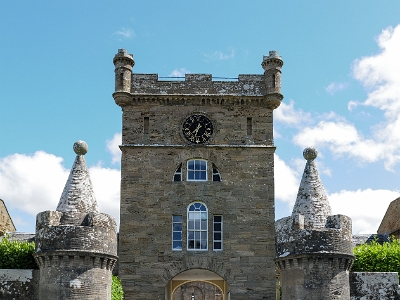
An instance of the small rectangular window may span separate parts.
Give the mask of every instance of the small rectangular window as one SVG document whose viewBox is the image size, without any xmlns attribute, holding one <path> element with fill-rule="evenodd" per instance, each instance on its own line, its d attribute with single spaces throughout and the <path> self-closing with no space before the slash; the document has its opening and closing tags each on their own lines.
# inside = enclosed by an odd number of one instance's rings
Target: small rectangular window
<svg viewBox="0 0 400 300">
<path fill-rule="evenodd" d="M 252 135 L 252 119 L 253 118 L 249 117 L 247 119 L 247 135 Z"/>
<path fill-rule="evenodd" d="M 172 217 L 172 250 L 177 251 L 181 251 L 182 249 L 182 216 L 175 215 L 173 216 Z"/>
<path fill-rule="evenodd" d="M 144 134 L 149 134 L 149 117 L 144 117 Z"/>
<path fill-rule="evenodd" d="M 221 251 L 222 249 L 222 243 L 223 239 L 222 234 L 222 216 L 214 216 L 213 221 L 213 250 L 216 251 Z"/>
</svg>

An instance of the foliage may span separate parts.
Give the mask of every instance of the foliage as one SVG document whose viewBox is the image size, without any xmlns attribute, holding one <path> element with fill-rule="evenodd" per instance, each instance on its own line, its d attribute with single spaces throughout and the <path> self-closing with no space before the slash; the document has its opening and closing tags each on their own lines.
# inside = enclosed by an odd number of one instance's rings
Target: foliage
<svg viewBox="0 0 400 300">
<path fill-rule="evenodd" d="M 33 242 L 9 240 L 5 235 L 0 242 L 0 269 L 37 269 L 38 267 L 32 255 L 35 250 L 35 243 Z"/>
<path fill-rule="evenodd" d="M 118 277 L 113 275 L 112 277 L 112 281 L 111 294 L 112 294 L 111 299 L 114 300 L 122 300 L 124 295 L 124 293 L 122 287 L 121 282 L 118 278 Z"/>
<path fill-rule="evenodd" d="M 351 271 L 356 272 L 400 272 L 400 240 L 395 239 L 391 238 L 389 242 L 386 242 L 382 244 L 379 243 L 375 240 L 368 244 L 359 245 L 353 249 L 354 254 L 356 258 L 352 267 Z"/>
</svg>

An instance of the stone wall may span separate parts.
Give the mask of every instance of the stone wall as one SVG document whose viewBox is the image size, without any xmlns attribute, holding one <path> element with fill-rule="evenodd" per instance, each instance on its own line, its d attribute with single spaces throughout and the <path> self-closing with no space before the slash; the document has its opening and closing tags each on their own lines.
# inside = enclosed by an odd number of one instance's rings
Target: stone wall
<svg viewBox="0 0 400 300">
<path fill-rule="evenodd" d="M 38 300 L 39 276 L 39 270 L 29 269 L 0 269 L 0 299 L 5 300 Z"/>
<path fill-rule="evenodd" d="M 397 272 L 350 272 L 350 288 L 351 300 L 378 299 L 396 299 L 396 300 L 400 299 L 400 294 L 398 274 Z"/>
</svg>

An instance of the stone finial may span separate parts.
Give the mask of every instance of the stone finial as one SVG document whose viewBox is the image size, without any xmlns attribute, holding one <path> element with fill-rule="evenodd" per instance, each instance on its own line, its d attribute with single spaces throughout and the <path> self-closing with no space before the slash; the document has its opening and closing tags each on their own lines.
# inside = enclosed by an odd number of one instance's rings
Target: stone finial
<svg viewBox="0 0 400 300">
<path fill-rule="evenodd" d="M 318 155 L 318 151 L 313 147 L 308 147 L 306 148 L 305 148 L 303 152 L 303 156 L 307 161 L 309 160 L 313 161 L 317 156 Z"/>
<path fill-rule="evenodd" d="M 88 147 L 87 143 L 81 140 L 78 140 L 78 141 L 74 143 L 73 148 L 74 152 L 78 155 L 85 155 L 88 151 Z"/>
<path fill-rule="evenodd" d="M 84 157 L 88 150 L 88 145 L 83 141 L 78 141 L 74 144 L 73 148 L 77 156 L 71 169 L 70 174 L 63 191 L 56 210 L 63 213 L 63 219 L 65 223 L 72 224 L 78 219 L 80 219 L 82 214 L 86 214 L 92 212 L 98 212 L 98 208 L 91 181 L 89 172 Z"/>
<path fill-rule="evenodd" d="M 304 215 L 304 224 L 305 228 L 324 228 L 326 223 L 327 218 L 331 213 L 331 208 L 324 188 L 319 176 L 314 160 L 317 156 L 317 150 L 312 147 L 304 149 L 303 156 L 307 161 L 299 188 L 296 201 L 293 209 L 292 216 L 299 214 Z"/>
</svg>

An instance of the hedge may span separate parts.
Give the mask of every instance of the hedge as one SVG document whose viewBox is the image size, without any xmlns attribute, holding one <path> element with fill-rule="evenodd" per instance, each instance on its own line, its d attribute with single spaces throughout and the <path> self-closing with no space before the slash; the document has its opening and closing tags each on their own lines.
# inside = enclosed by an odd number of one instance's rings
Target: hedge
<svg viewBox="0 0 400 300">
<path fill-rule="evenodd" d="M 368 244 L 363 244 L 355 247 L 353 251 L 355 258 L 351 271 L 356 272 L 400 272 L 400 240 L 394 238 L 390 238 L 389 242 L 385 242 L 381 244 L 374 240 Z"/>
</svg>

